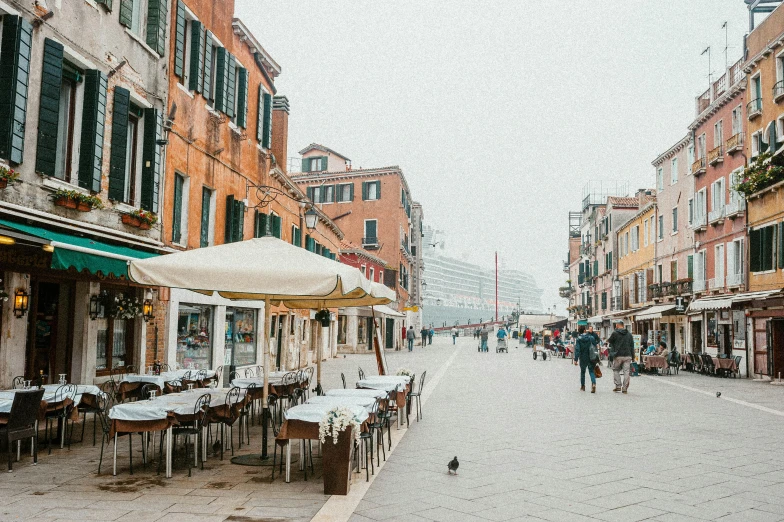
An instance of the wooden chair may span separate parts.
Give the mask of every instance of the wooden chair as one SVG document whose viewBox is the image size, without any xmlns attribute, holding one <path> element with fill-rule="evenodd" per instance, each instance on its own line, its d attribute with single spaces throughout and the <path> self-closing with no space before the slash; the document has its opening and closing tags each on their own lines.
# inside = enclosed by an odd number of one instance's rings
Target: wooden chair
<svg viewBox="0 0 784 522">
<path fill-rule="evenodd" d="M 12 472 L 12 442 L 17 441 L 17 462 L 21 455 L 21 441 L 27 438 L 31 440 L 34 463 L 37 464 L 38 451 L 37 436 L 37 421 L 43 395 L 46 390 L 43 389 L 16 391 L 9 415 L 8 422 L 4 425 L 0 425 L 0 434 L 6 441 L 6 447 L 8 455 L 8 471 Z"/>
</svg>

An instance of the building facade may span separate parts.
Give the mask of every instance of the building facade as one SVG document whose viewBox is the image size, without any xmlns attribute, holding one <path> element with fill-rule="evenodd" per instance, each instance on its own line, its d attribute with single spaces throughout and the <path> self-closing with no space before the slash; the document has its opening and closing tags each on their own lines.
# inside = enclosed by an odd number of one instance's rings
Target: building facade
<svg viewBox="0 0 784 522">
<path fill-rule="evenodd" d="M 651 190 L 642 190 L 637 193 L 640 203 L 640 210 L 618 229 L 618 275 L 621 291 L 622 309 L 628 311 L 622 316 L 632 321 L 633 334 L 641 334 L 645 339 L 652 325 L 646 320 L 636 321 L 636 315 L 654 302 L 647 288 L 649 283 L 654 280 L 654 260 L 656 256 L 655 223 L 657 215 L 656 199 Z"/>
</svg>

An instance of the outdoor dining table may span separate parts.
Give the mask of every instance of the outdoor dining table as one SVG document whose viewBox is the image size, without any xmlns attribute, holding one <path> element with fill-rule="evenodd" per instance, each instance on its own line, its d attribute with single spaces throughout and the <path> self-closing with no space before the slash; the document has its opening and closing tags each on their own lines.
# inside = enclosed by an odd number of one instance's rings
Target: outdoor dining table
<svg viewBox="0 0 784 522">
<path fill-rule="evenodd" d="M 165 390 L 165 383 L 176 380 L 181 380 L 189 371 L 195 379 L 195 373 L 202 370 L 179 369 L 166 372 L 162 372 L 159 374 L 125 374 L 121 379 L 118 390 L 119 394 L 123 400 L 134 393 L 145 384 L 154 384 L 161 390 Z M 206 380 L 212 380 L 215 376 L 215 370 L 204 370 L 206 373 Z"/>
<path fill-rule="evenodd" d="M 410 378 L 406 376 L 368 376 L 356 383 L 357 388 L 383 390 L 389 393 L 394 391 L 396 394 L 395 401 L 399 411 L 404 413 L 407 406 L 406 396 L 410 390 Z M 398 413 L 397 418 L 397 429 L 401 428 L 404 415 Z"/>
<path fill-rule="evenodd" d="M 371 396 L 325 396 L 314 396 L 307 400 L 305 404 L 323 404 L 332 407 L 338 406 L 355 405 L 364 407 L 369 412 L 371 411 L 376 401 L 376 398 Z"/>
<path fill-rule="evenodd" d="M 713 362 L 716 370 L 727 370 L 733 372 L 737 371 L 737 366 L 734 358 L 724 358 L 712 357 Z"/>
<path fill-rule="evenodd" d="M 325 396 L 360 397 L 365 397 L 382 398 L 387 396 L 388 394 L 385 390 L 373 389 L 363 389 L 359 388 L 351 389 L 346 389 L 341 388 L 337 389 L 332 389 L 325 391 Z"/>
<path fill-rule="evenodd" d="M 643 356 L 642 359 L 644 365 L 646 369 L 660 369 L 664 370 L 668 368 L 667 358 L 664 356 L 648 355 L 650 356 Z"/>
<path fill-rule="evenodd" d="M 364 424 L 369 418 L 368 410 L 361 405 L 348 403 L 339 404 L 335 403 L 323 402 L 298 405 L 288 409 L 285 413 L 285 419 L 276 438 L 278 440 L 288 440 L 289 442 L 286 446 L 286 469 L 285 482 L 290 482 L 291 440 L 319 440 L 319 423 L 326 413 L 336 405 L 345 406 L 351 410 L 355 418 L 360 425 Z M 304 441 L 301 446 L 300 469 L 304 469 L 305 462 L 304 455 Z"/>
</svg>

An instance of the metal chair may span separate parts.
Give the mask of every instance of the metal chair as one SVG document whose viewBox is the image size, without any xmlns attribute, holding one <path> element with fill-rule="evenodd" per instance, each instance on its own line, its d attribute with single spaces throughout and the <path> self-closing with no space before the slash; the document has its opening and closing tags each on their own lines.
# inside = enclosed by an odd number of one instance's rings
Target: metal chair
<svg viewBox="0 0 784 522">
<path fill-rule="evenodd" d="M 367 423 L 368 431 L 359 433 L 359 443 L 361 443 L 364 449 L 365 466 L 366 470 L 366 481 L 369 481 L 370 470 L 372 467 L 372 474 L 374 474 L 373 453 L 373 447 L 374 433 L 377 428 L 372 427 L 372 423 L 376 420 L 376 416 L 379 408 L 379 400 L 377 399 L 369 412 L 368 422 Z M 357 470 L 361 469 L 359 461 L 359 452 L 356 452 L 357 458 Z M 370 460 L 367 459 L 369 450 L 370 456 Z"/>
<path fill-rule="evenodd" d="M 240 389 L 236 387 L 232 387 L 226 395 L 224 406 L 219 414 L 214 414 L 214 419 L 220 426 L 221 437 L 220 441 L 221 451 L 221 460 L 223 460 L 223 456 L 226 444 L 225 429 L 229 427 L 229 438 L 232 457 L 234 456 L 233 435 L 233 426 L 240 417 L 240 412 L 238 408 Z"/>
<path fill-rule="evenodd" d="M 715 365 L 712 358 L 709 354 L 705 354 L 703 353 L 701 357 L 702 361 L 702 366 L 703 372 L 709 375 L 716 375 L 716 370 Z"/>
<path fill-rule="evenodd" d="M 97 416 L 101 408 L 100 403 L 91 404 L 81 401 L 77 406 L 77 412 L 83 414 L 82 429 L 80 440 L 81 444 L 83 441 L 86 424 L 86 418 L 87 414 L 93 414 L 93 446 L 96 446 L 96 427 L 98 423 Z M 108 396 L 114 397 L 114 382 L 110 380 L 102 383 L 100 387 L 101 392 Z"/>
<path fill-rule="evenodd" d="M 160 368 L 161 371 L 164 372 L 171 372 L 172 370 L 171 366 L 167 363 L 161 363 Z"/>
<path fill-rule="evenodd" d="M 365 373 L 361 367 L 358 367 L 358 372 L 359 380 L 364 380 L 365 378 Z"/>
<path fill-rule="evenodd" d="M 12 472 L 12 442 L 17 441 L 17 462 L 21 456 L 21 440 L 31 438 L 34 464 L 37 464 L 38 451 L 37 438 L 37 420 L 42 398 L 45 390 L 43 389 L 15 392 L 7 423 L 0 426 L 0 436 L 5 439 L 8 456 L 8 471 Z"/>
<path fill-rule="evenodd" d="M 24 376 L 18 376 L 13 378 L 12 383 L 12 389 L 23 389 L 24 385 L 24 380 L 25 382 Z"/>
<path fill-rule="evenodd" d="M 125 373 L 128 374 L 133 374 L 137 373 L 137 370 L 135 366 L 131 365 L 126 365 L 125 368 Z"/>
<path fill-rule="evenodd" d="M 255 378 L 257 377 L 255 368 L 246 368 L 245 371 L 245 378 Z"/>
<path fill-rule="evenodd" d="M 164 382 L 164 393 L 180 393 L 183 389 L 182 381 L 179 379 L 172 379 L 174 380 Z"/>
<path fill-rule="evenodd" d="M 419 383 L 419 387 L 417 391 L 413 391 L 414 387 L 413 380 L 412 381 L 412 390 L 406 395 L 412 402 L 416 402 L 416 419 L 418 423 L 420 417 L 423 418 L 421 406 L 421 396 L 425 381 L 427 371 L 424 371 L 420 377 Z"/>
<path fill-rule="evenodd" d="M 194 443 L 194 458 L 197 466 L 200 459 L 202 471 L 205 458 L 203 454 L 199 460 L 199 449 L 201 445 L 202 429 L 205 424 L 207 412 L 210 404 L 211 398 L 211 394 L 204 394 L 199 397 L 194 406 L 193 421 L 173 427 L 172 432 L 176 444 L 176 437 L 180 435 L 185 435 L 185 458 L 188 464 L 188 476 L 191 477 L 191 461 L 189 453 L 190 439 L 191 435 L 195 436 Z"/>
<path fill-rule="evenodd" d="M 678 373 L 681 364 L 681 360 L 680 355 L 677 351 L 673 350 L 668 354 L 667 361 L 668 366 L 667 368 L 668 374 L 673 372 L 673 368 L 676 375 Z"/>
<path fill-rule="evenodd" d="M 57 420 L 58 424 L 61 428 L 60 445 L 61 449 L 63 448 L 68 431 L 67 426 L 70 413 L 76 405 L 75 400 L 77 393 L 77 386 L 73 384 L 66 384 L 58 387 L 54 395 L 52 400 L 48 405 L 45 420 L 46 424 L 45 429 L 47 440 L 48 453 L 51 454 L 50 426 L 52 421 Z M 68 447 L 70 451 L 70 436 L 68 439 Z"/>
<path fill-rule="evenodd" d="M 215 375 L 213 379 L 216 384 L 215 383 L 215 388 L 221 387 L 220 386 L 222 381 L 223 375 L 224 366 L 223 365 L 219 366 L 215 369 Z"/>
<path fill-rule="evenodd" d="M 239 447 L 241 450 L 243 437 L 243 425 L 247 438 L 247 444 L 250 445 L 250 426 L 248 422 L 249 417 L 252 421 L 255 410 L 255 402 L 260 396 L 260 389 L 255 383 L 251 383 L 245 391 L 245 403 L 240 410 L 240 431 L 238 439 L 239 441 Z"/>
<path fill-rule="evenodd" d="M 149 400 L 153 391 L 158 395 L 161 391 L 160 387 L 155 384 L 146 384 L 141 388 L 140 397 L 141 400 Z"/>
<path fill-rule="evenodd" d="M 342 372 L 341 375 L 341 381 L 342 379 L 343 388 L 346 389 L 346 381 L 345 376 Z"/>
<path fill-rule="evenodd" d="M 740 376 L 740 370 L 741 366 L 742 356 L 736 356 L 734 357 L 735 363 L 735 367 L 734 371 L 732 371 L 733 376 L 736 378 Z"/>
</svg>

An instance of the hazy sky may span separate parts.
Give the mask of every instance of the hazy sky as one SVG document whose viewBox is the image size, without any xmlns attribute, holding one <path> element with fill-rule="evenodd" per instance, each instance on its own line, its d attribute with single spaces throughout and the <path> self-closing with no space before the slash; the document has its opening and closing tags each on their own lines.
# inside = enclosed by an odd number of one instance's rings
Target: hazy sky
<svg viewBox="0 0 784 522">
<path fill-rule="evenodd" d="M 708 58 L 700 53 L 710 44 L 714 80 L 725 68 L 725 32 L 721 24 L 728 22 L 730 64 L 740 58 L 749 17 L 743 0 L 569 1 L 536 0 L 460 1 L 237 0 L 236 13 L 283 69 L 275 85 L 290 101 L 289 156 L 315 141 L 351 157 L 354 167 L 401 165 L 415 199 L 423 204 L 426 223 L 447 232 L 452 253 L 490 267 L 496 249 L 504 264 L 531 272 L 544 290 L 543 305 L 566 309 L 556 290 L 567 278 L 561 267 L 567 251 L 567 212 L 580 209 L 581 189 L 587 180 L 626 180 L 632 190 L 653 184 L 652 160 L 686 134 L 694 113 L 694 98 L 708 87 Z"/>
</svg>

